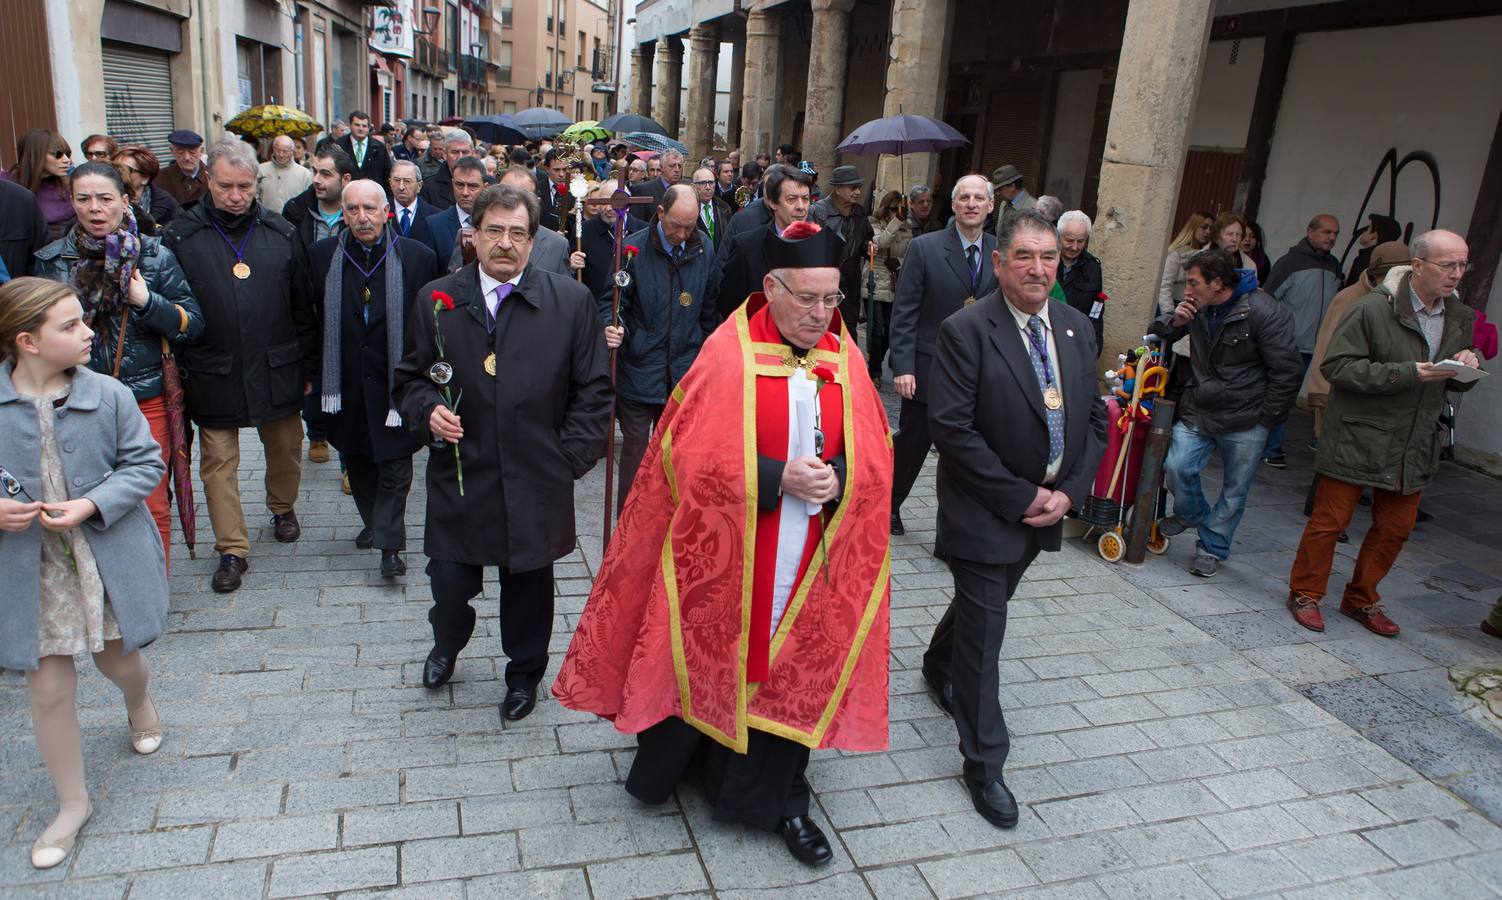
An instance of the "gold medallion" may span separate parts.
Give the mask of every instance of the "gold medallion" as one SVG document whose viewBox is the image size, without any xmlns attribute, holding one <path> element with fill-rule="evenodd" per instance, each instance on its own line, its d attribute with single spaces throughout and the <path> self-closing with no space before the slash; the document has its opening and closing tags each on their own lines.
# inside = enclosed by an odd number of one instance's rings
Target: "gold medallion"
<svg viewBox="0 0 1502 900">
<path fill-rule="evenodd" d="M 232 268 L 232 272 L 237 279 L 244 280 L 249 278 L 251 274 L 251 269 L 245 262 L 241 261 L 235 264 Z"/>
<path fill-rule="evenodd" d="M 484 360 L 483 365 L 485 372 L 493 377 L 497 374 L 497 359 L 495 353 L 491 352 Z"/>
<path fill-rule="evenodd" d="M 976 301 L 976 297 L 970 296 L 964 299 L 964 305 L 966 306 L 973 305 Z"/>
<path fill-rule="evenodd" d="M 679 294 L 679 305 L 686 308 L 692 305 L 693 299 L 690 292 L 685 291 Z"/>
<path fill-rule="evenodd" d="M 1061 393 L 1057 388 L 1050 386 L 1044 392 L 1043 397 L 1045 406 L 1051 410 L 1057 410 L 1061 408 L 1063 404 L 1063 398 Z"/>
</svg>

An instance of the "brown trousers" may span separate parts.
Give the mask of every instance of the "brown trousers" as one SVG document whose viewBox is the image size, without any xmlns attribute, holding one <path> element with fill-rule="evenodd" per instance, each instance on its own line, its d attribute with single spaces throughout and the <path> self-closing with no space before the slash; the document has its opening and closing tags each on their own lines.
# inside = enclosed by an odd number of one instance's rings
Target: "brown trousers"
<svg viewBox="0 0 1502 900">
<path fill-rule="evenodd" d="M 247 557 L 250 549 L 246 522 L 239 491 L 240 430 L 233 428 L 199 428 L 200 478 L 215 538 L 215 553 Z M 265 486 L 267 507 L 275 515 L 292 511 L 299 492 L 303 433 L 301 420 L 297 414 L 283 419 L 262 424 L 257 429 L 265 454 Z"/>
<path fill-rule="evenodd" d="M 1363 492 L 1363 487 L 1326 476 L 1319 476 L 1313 501 L 1313 508 L 1299 545 L 1289 580 L 1290 591 L 1318 600 L 1325 596 L 1338 536 L 1347 528 Z M 1422 493 L 1404 495 L 1396 492 L 1373 489 L 1372 524 L 1361 545 L 1352 575 L 1344 590 L 1343 599 L 1358 607 L 1368 607 L 1380 602 L 1376 586 L 1387 574 L 1414 527 Z"/>
</svg>

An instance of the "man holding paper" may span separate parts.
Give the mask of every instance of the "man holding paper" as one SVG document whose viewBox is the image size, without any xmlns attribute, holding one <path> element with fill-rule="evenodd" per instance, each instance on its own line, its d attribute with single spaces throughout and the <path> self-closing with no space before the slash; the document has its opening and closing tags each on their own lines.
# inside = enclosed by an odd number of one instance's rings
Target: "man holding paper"
<svg viewBox="0 0 1502 900">
<path fill-rule="evenodd" d="M 1483 373 L 1471 348 L 1474 312 L 1460 301 L 1455 289 L 1470 267 L 1465 239 L 1451 231 L 1435 230 L 1418 236 L 1411 245 L 1412 265 L 1392 268 L 1379 286 L 1356 303 L 1333 334 L 1320 371 L 1332 385 L 1315 469 L 1320 474 L 1313 505 L 1290 575 L 1288 606 L 1296 622 L 1309 630 L 1324 631 L 1319 601 L 1324 597 L 1338 535 L 1347 527 L 1364 487 L 1373 488 L 1372 520 L 1339 609 L 1378 635 L 1395 636 L 1400 627 L 1382 612 L 1376 587 L 1389 570 L 1414 526 L 1421 496 L 1438 469 L 1440 445 L 1437 432 L 1445 391 L 1466 392 Z"/>
</svg>

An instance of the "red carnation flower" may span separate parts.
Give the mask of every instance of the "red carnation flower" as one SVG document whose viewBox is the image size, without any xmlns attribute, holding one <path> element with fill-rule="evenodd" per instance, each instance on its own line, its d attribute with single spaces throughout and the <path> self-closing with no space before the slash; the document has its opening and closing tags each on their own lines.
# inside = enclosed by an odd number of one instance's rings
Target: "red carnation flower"
<svg viewBox="0 0 1502 900">
<path fill-rule="evenodd" d="M 1106 292 L 1101 291 L 1097 293 L 1096 298 L 1099 301 L 1104 302 L 1108 300 L 1109 298 Z"/>
<path fill-rule="evenodd" d="M 782 233 L 783 238 L 790 240 L 801 240 L 815 235 L 821 231 L 821 227 L 816 223 L 804 221 L 799 221 L 789 225 Z"/>
<path fill-rule="evenodd" d="M 434 291 L 432 295 L 435 304 L 435 308 L 439 306 L 446 310 L 453 310 L 455 307 L 455 302 L 453 297 L 445 292 L 441 291 Z"/>
<path fill-rule="evenodd" d="M 567 183 L 555 183 L 555 192 L 561 197 L 569 193 L 569 189 Z"/>
<path fill-rule="evenodd" d="M 813 368 L 812 373 L 817 380 L 822 383 L 833 383 L 836 379 L 836 375 L 832 367 L 827 364 L 819 364 Z"/>
<path fill-rule="evenodd" d="M 623 253 L 629 260 L 640 252 L 636 246 L 627 244 L 623 248 Z"/>
</svg>

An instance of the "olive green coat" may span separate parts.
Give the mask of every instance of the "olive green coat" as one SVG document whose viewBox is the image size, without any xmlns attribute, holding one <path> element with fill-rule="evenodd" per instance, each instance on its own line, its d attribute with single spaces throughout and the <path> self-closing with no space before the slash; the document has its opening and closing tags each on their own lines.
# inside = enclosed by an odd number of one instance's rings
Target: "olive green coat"
<svg viewBox="0 0 1502 900">
<path fill-rule="evenodd" d="M 1416 363 L 1429 360 L 1428 348 L 1413 311 L 1409 282 L 1410 267 L 1393 268 L 1379 287 L 1357 301 L 1333 334 L 1321 370 L 1332 386 L 1316 463 L 1317 472 L 1347 482 L 1411 495 L 1427 488 L 1438 469 L 1440 448 L 1439 421 L 1446 390 L 1464 392 L 1475 384 L 1418 381 Z M 1471 347 L 1475 313 L 1455 296 L 1445 298 L 1445 320 L 1437 361 L 1450 358 Z"/>
</svg>

